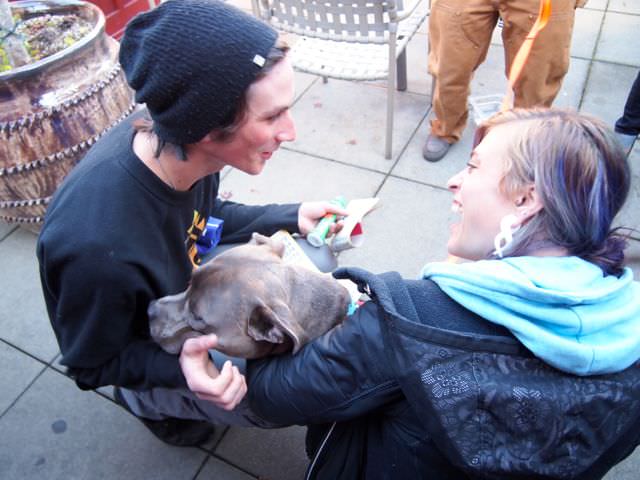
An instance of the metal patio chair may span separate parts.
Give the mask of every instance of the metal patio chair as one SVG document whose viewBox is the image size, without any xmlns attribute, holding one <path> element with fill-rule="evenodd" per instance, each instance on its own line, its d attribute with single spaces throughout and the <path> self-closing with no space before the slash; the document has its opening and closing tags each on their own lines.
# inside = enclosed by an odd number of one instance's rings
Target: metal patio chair
<svg viewBox="0 0 640 480">
<path fill-rule="evenodd" d="M 428 0 L 415 0 L 406 8 L 402 8 L 402 0 L 252 0 L 254 12 L 277 29 L 298 36 L 291 52 L 292 63 L 297 70 L 329 78 L 360 81 L 387 79 L 387 107 L 385 149 L 385 158 L 391 159 L 393 125 L 394 93 L 398 74 L 398 90 L 406 90 L 406 65 L 405 48 L 429 13 Z"/>
</svg>

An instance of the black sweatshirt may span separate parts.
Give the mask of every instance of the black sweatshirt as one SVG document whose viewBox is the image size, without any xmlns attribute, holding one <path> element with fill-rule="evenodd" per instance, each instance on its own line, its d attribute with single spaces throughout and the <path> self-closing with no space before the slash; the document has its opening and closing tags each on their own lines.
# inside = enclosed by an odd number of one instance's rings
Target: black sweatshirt
<svg viewBox="0 0 640 480">
<path fill-rule="evenodd" d="M 49 317 L 62 353 L 62 363 L 83 390 L 111 384 L 141 390 L 157 387 L 186 387 L 177 356 L 164 352 L 149 337 L 147 310 L 150 300 L 186 290 L 193 269 L 199 261 L 194 244 L 209 216 L 225 219 L 222 242 L 227 243 L 247 241 L 254 230 L 269 236 L 280 228 L 296 232 L 298 204 L 284 205 L 248 206 L 217 200 L 219 174 L 200 179 L 188 192 L 174 191 L 158 178 L 132 151 L 133 132 L 130 118 L 121 123 L 98 142 L 61 185 L 48 209 L 37 247 L 42 286 Z"/>
</svg>

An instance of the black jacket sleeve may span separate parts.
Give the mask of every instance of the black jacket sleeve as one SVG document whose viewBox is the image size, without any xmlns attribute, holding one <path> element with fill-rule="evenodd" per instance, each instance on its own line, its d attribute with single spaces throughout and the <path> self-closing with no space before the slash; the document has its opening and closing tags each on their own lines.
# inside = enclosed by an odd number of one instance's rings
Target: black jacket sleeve
<svg viewBox="0 0 640 480">
<path fill-rule="evenodd" d="M 361 307 L 343 323 L 304 347 L 295 355 L 285 355 L 247 362 L 248 393 L 251 408 L 263 418 L 281 424 L 300 424 L 329 422 L 354 418 L 399 398 L 402 394 L 386 359 L 376 304 L 369 302 Z"/>
<path fill-rule="evenodd" d="M 140 300 L 150 295 L 148 283 L 141 272 L 132 265 L 114 260 L 95 252 L 84 252 L 59 254 L 59 248 L 53 256 L 41 241 L 38 247 L 41 278 L 45 300 L 51 322 L 63 355 L 62 364 L 68 367 L 68 373 L 82 389 L 96 388 L 105 385 L 118 385 L 134 389 L 143 390 L 158 386 L 169 387 L 185 387 L 186 383 L 178 362 L 178 357 L 165 352 L 149 338 L 145 309 L 148 302 Z"/>
<path fill-rule="evenodd" d="M 300 204 L 272 204 L 259 206 L 238 204 L 234 202 L 224 201 L 217 198 L 212 215 L 224 220 L 221 243 L 239 243 L 248 241 L 254 231 L 269 236 L 281 229 L 285 229 L 291 233 L 298 233 L 298 212 Z"/>
</svg>

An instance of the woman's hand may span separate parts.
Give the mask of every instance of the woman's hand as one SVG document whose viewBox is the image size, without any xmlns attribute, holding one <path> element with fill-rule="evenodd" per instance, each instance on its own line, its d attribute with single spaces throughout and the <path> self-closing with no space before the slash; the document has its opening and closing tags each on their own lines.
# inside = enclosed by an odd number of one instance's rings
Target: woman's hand
<svg viewBox="0 0 640 480">
<path fill-rule="evenodd" d="M 327 201 L 322 201 L 318 202 L 305 202 L 300 205 L 298 213 L 298 225 L 299 231 L 302 235 L 306 235 L 313 230 L 319 220 L 327 214 L 335 213 L 339 217 L 343 217 L 348 215 L 348 211 L 334 204 Z M 343 222 L 340 221 L 330 226 L 329 236 L 339 231 L 342 226 Z"/>
<path fill-rule="evenodd" d="M 211 360 L 208 351 L 217 345 L 217 336 L 212 334 L 188 339 L 184 343 L 179 358 L 179 362 L 189 388 L 198 398 L 209 401 L 221 408 L 229 411 L 234 409 L 246 394 L 247 388 L 245 377 L 239 371 L 237 367 L 233 366 L 229 360 L 225 362 L 220 372 Z"/>
</svg>

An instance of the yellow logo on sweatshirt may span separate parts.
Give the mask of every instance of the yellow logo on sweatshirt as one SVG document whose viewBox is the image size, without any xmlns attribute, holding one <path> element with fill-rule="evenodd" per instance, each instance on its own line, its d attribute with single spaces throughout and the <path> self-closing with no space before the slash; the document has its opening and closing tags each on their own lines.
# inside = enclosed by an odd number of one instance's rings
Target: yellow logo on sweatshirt
<svg viewBox="0 0 640 480">
<path fill-rule="evenodd" d="M 201 261 L 196 245 L 196 241 L 203 233 L 206 227 L 206 219 L 196 210 L 194 210 L 192 223 L 187 232 L 187 237 L 185 240 L 185 244 L 188 256 L 195 270 L 200 265 Z"/>
</svg>

